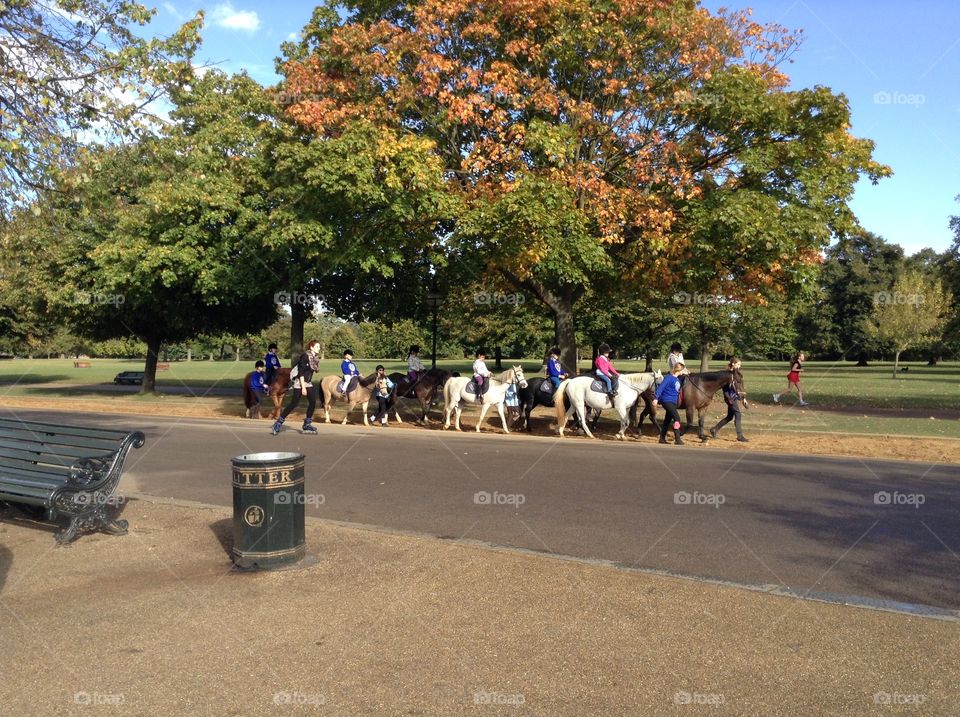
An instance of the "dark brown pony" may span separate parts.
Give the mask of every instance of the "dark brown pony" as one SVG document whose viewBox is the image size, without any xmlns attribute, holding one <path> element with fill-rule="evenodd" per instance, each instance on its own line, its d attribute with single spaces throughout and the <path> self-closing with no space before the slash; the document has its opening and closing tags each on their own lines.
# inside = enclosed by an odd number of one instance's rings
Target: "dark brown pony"
<svg viewBox="0 0 960 717">
<path fill-rule="evenodd" d="M 269 416 L 273 421 L 280 417 L 283 398 L 289 386 L 291 368 L 281 368 L 276 371 L 273 381 L 270 385 L 267 396 L 273 400 L 274 409 Z M 254 372 L 245 375 L 243 387 L 243 394 L 246 411 L 245 416 L 251 418 L 260 418 L 259 410 L 250 387 L 250 378 Z"/>
<path fill-rule="evenodd" d="M 396 385 L 388 407 L 394 411 L 398 422 L 402 422 L 399 413 L 397 403 L 397 398 L 415 398 L 420 402 L 421 412 L 420 423 L 427 424 L 429 420 L 427 415 L 436 400 L 438 393 L 446 382 L 452 376 L 451 372 L 443 369 L 436 368 L 425 371 L 418 381 L 411 384 L 407 374 L 398 372 L 391 373 L 388 377 Z"/>
<path fill-rule="evenodd" d="M 712 401 L 716 392 L 732 383 L 737 392 L 745 396 L 742 374 L 738 371 L 721 371 L 688 375 L 681 390 L 682 402 L 686 412 L 686 432 L 692 425 L 694 408 L 698 413 L 698 436 L 702 441 L 706 441 L 707 437 L 704 431 L 704 417 L 705 411 Z"/>
</svg>

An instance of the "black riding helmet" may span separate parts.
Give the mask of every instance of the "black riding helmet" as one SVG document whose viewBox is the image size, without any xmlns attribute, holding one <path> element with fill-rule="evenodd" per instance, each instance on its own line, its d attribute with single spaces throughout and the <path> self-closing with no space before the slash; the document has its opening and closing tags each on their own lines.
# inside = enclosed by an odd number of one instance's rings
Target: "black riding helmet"
<svg viewBox="0 0 960 717">
<path fill-rule="evenodd" d="M 601 343 L 598 349 L 598 355 L 602 355 L 612 351 L 611 347 L 606 343 Z"/>
<path fill-rule="evenodd" d="M 344 358 L 348 357 L 353 358 L 353 351 L 350 349 L 348 349 L 344 351 L 343 356 Z"/>
</svg>

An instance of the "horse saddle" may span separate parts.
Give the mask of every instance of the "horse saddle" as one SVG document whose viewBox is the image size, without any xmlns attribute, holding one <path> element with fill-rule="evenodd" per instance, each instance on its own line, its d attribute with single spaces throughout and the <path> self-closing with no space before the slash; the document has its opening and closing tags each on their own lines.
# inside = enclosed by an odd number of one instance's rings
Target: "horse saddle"
<svg viewBox="0 0 960 717">
<path fill-rule="evenodd" d="M 591 390 L 605 395 L 608 393 L 604 382 L 598 378 L 591 383 Z M 618 377 L 611 377 L 614 392 L 618 389 L 619 383 Z"/>
<path fill-rule="evenodd" d="M 475 380 L 471 379 L 468 383 L 465 388 L 465 392 L 469 394 L 476 395 L 477 393 L 477 386 Z"/>
<path fill-rule="evenodd" d="M 544 393 L 548 395 L 553 395 L 555 388 L 551 380 L 546 380 L 541 383 L 539 390 Z"/>
<path fill-rule="evenodd" d="M 337 391 L 342 394 L 346 394 L 347 390 L 345 380 L 341 380 L 337 385 Z M 355 376 L 350 379 L 350 386 L 349 390 L 351 391 L 356 389 L 359 383 L 359 378 Z"/>
</svg>

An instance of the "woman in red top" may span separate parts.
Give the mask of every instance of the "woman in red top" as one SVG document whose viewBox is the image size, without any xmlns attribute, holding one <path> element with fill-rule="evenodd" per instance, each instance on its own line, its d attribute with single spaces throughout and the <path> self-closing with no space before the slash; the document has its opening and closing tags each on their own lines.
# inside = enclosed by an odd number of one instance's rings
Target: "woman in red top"
<svg viewBox="0 0 960 717">
<path fill-rule="evenodd" d="M 803 363 L 806 357 L 802 351 L 795 355 L 791 361 L 790 371 L 788 374 L 788 386 L 784 394 L 789 394 L 795 386 L 799 399 L 798 406 L 806 406 L 810 405 L 803 399 L 802 387 L 800 383 L 800 376 L 803 369 Z M 782 393 L 773 394 L 774 403 L 779 403 Z"/>
</svg>

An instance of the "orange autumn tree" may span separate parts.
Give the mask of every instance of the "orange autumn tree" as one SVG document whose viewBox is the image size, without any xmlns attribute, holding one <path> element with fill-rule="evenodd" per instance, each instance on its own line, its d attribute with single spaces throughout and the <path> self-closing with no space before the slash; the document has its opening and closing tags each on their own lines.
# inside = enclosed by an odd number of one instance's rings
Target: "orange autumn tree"
<svg viewBox="0 0 960 717">
<path fill-rule="evenodd" d="M 846 203 L 862 173 L 876 179 L 888 171 L 871 160 L 872 143 L 850 136 L 847 101 L 824 88 L 790 91 L 779 66 L 795 48 L 798 40 L 780 27 L 757 25 L 744 13 L 714 15 L 688 0 L 426 0 L 408 5 L 356 0 L 347 7 L 319 7 L 299 46 L 289 45 L 283 69 L 291 119 L 323 138 L 336 138 L 355 125 L 372 125 L 381 137 L 399 142 L 409 134 L 429 141 L 429 151 L 442 162 L 454 213 L 437 243 L 478 273 L 528 292 L 550 309 L 565 364 L 576 363 L 576 304 L 587 288 L 607 298 L 649 296 L 680 290 L 754 299 L 794 284 L 833 236 L 857 224 Z"/>
</svg>

